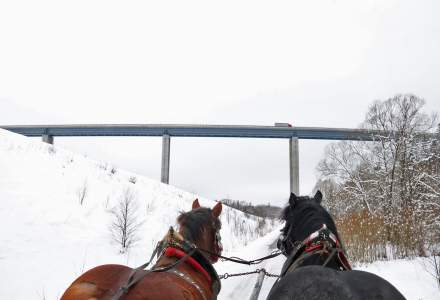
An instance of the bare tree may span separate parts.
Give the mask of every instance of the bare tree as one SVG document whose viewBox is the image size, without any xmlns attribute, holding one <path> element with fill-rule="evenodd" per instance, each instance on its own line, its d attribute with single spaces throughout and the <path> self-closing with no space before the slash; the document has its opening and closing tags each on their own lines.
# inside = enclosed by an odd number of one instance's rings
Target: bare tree
<svg viewBox="0 0 440 300">
<path fill-rule="evenodd" d="M 138 205 L 135 192 L 127 187 L 122 194 L 117 205 L 111 211 L 113 217 L 112 222 L 110 228 L 113 239 L 121 246 L 121 252 L 123 253 L 137 242 L 139 239 L 137 235 L 137 232 L 142 224 L 142 222 L 138 221 L 138 217 L 137 213 L 138 209 Z"/>
<path fill-rule="evenodd" d="M 341 215 L 352 212 L 366 211 L 368 217 L 374 217 L 376 226 L 383 223 L 386 242 L 398 247 L 400 252 L 397 256 L 426 255 L 425 247 L 428 240 L 440 235 L 440 192 L 440 163 L 439 138 L 433 134 L 438 119 L 435 114 L 429 115 L 423 112 L 424 100 L 408 93 L 407 95 L 398 95 L 385 101 L 377 101 L 370 106 L 363 124 L 364 128 L 372 130 L 374 142 L 342 142 L 330 145 L 327 149 L 325 158 L 318 164 L 318 169 L 321 174 L 321 185 L 326 189 L 332 188 L 332 206 Z M 333 185 L 327 184 L 330 179 Z"/>
<path fill-rule="evenodd" d="M 339 199 L 343 198 L 339 195 L 339 187 L 337 183 L 329 177 L 325 179 L 319 179 L 314 188 L 313 193 L 316 193 L 318 190 L 322 192 L 324 196 L 322 205 L 323 204 L 331 214 L 335 217 L 341 216 L 342 212 L 348 210 L 348 207 L 343 207 L 341 206 L 348 203 L 344 203 Z"/>
<path fill-rule="evenodd" d="M 365 174 L 370 174 L 369 169 L 371 166 L 371 155 L 367 150 L 368 145 L 364 142 L 358 142 L 344 141 L 339 143 L 330 145 L 326 150 L 325 158 L 318 164 L 318 170 L 321 174 L 321 187 L 328 195 L 328 190 L 331 182 L 334 190 L 338 185 L 339 191 L 333 191 L 332 195 L 342 194 L 346 195 L 346 200 L 342 207 L 339 204 L 339 208 L 343 208 L 345 212 L 358 209 L 365 209 L 370 213 L 374 213 L 376 207 L 370 203 L 374 200 L 368 196 L 375 193 L 372 190 L 376 188 L 377 179 Z M 338 214 L 339 212 L 334 211 L 334 214 Z"/>
<path fill-rule="evenodd" d="M 137 180 L 136 176 L 130 176 L 129 181 L 130 183 L 135 184 L 136 184 Z"/>
<path fill-rule="evenodd" d="M 82 205 L 88 193 L 89 189 L 89 185 L 87 180 L 86 178 L 78 188 L 77 187 L 76 194 L 78 198 L 78 202 L 79 200 L 80 205 Z"/>
</svg>

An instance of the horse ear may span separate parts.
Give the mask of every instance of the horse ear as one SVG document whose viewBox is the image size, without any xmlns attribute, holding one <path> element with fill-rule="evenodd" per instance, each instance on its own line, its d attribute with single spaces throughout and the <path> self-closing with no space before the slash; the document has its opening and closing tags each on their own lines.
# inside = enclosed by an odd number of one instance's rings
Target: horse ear
<svg viewBox="0 0 440 300">
<path fill-rule="evenodd" d="M 212 215 L 217 218 L 218 218 L 222 210 L 222 203 L 220 202 L 218 202 L 214 207 L 212 210 Z"/>
<path fill-rule="evenodd" d="M 198 199 L 197 198 L 193 201 L 192 206 L 192 210 L 194 210 L 201 207 L 200 206 Z"/>
<path fill-rule="evenodd" d="M 294 207 L 296 203 L 297 197 L 294 193 L 291 193 L 289 200 L 289 203 L 292 208 Z"/>
<path fill-rule="evenodd" d="M 323 196 L 321 192 L 321 191 L 318 190 L 315 195 L 314 198 L 315 201 L 319 204 L 321 203 Z"/>
</svg>

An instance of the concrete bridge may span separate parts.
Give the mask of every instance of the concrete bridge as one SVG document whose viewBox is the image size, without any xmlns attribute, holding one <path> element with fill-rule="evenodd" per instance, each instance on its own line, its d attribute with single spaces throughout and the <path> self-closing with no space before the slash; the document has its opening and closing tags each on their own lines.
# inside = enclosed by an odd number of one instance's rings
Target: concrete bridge
<svg viewBox="0 0 440 300">
<path fill-rule="evenodd" d="M 298 139 L 336 140 L 356 140 L 371 141 L 373 138 L 373 132 L 361 129 L 328 128 L 314 127 L 294 127 L 287 123 L 275 123 L 275 126 L 257 126 L 225 125 L 173 125 L 151 124 L 136 124 L 124 125 L 120 124 L 92 125 L 16 125 L 0 126 L 2 128 L 20 134 L 31 137 L 42 137 L 42 141 L 52 144 L 54 143 L 54 137 L 93 136 L 162 136 L 162 151 L 161 182 L 169 184 L 170 152 L 171 137 L 217 137 L 256 138 L 266 138 L 289 139 L 289 147 L 290 191 L 299 194 L 299 156 Z"/>
</svg>

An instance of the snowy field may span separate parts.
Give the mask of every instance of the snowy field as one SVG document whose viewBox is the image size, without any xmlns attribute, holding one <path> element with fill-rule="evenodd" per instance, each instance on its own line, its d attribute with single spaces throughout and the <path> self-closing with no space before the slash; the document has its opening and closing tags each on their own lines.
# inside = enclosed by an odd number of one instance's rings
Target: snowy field
<svg viewBox="0 0 440 300">
<path fill-rule="evenodd" d="M 0 129 L 0 218 L 2 222 L 0 229 L 0 270 L 0 299 L 58 299 L 72 280 L 91 267 L 107 263 L 120 263 L 135 267 L 145 262 L 157 241 L 161 239 L 170 225 L 175 225 L 175 219 L 181 210 L 189 210 L 194 197 L 198 197 L 202 205 L 212 207 L 215 202 L 161 183 L 115 168 L 109 163 L 93 161 L 77 154 L 14 134 Z M 266 255 L 270 252 L 269 245 L 277 238 L 279 225 L 268 222 L 262 229 L 258 229 L 258 218 L 246 216 L 242 213 L 225 206 L 222 215 L 222 229 L 221 233 L 226 255 L 234 255 L 249 259 Z M 409 299 L 439 299 L 440 293 L 433 278 L 425 271 L 422 260 L 381 262 L 359 268 L 378 274 L 389 280 Z M 138 217 L 143 223 L 139 231 L 139 242 L 127 253 L 121 255 L 119 246 L 112 241 L 109 229 L 112 218 L 110 211 L 117 203 L 127 189 L 135 194 L 138 205 Z M 255 282 L 256 275 L 224 279 L 220 299 L 247 299 Z M 278 257 L 259 266 L 250 267 L 220 261 L 216 266 L 219 274 L 248 271 L 263 267 L 271 273 L 279 273 L 284 258 Z M 260 300 L 265 298 L 274 281 L 271 277 L 264 282 Z M 85 189 L 86 193 L 81 206 L 81 194 Z"/>
<path fill-rule="evenodd" d="M 390 282 L 409 300 L 436 300 L 440 299 L 440 290 L 437 285 L 434 278 L 426 270 L 427 263 L 426 259 L 382 261 L 367 265 L 354 267 L 354 269 L 363 270 L 376 274 L 384 278 Z M 222 281 L 223 286 L 220 299 L 248 299 L 257 278 L 257 274 L 245 277 L 233 278 Z M 239 265 L 228 262 L 222 262 L 215 266 L 219 273 L 236 273 L 252 271 L 258 268 L 264 268 L 270 273 L 279 273 L 285 258 L 280 256 L 257 266 L 247 266 Z M 276 230 L 233 253 L 234 256 L 247 257 L 252 253 L 253 257 L 259 257 L 270 253 L 269 247 L 278 236 L 280 231 Z M 276 279 L 267 276 L 262 287 L 259 299 L 265 299 Z"/>
</svg>

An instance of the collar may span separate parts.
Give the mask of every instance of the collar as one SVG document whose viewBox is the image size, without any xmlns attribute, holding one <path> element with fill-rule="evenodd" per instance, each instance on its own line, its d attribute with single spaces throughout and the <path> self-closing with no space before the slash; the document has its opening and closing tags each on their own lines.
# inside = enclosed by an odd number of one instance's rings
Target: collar
<svg viewBox="0 0 440 300">
<path fill-rule="evenodd" d="M 309 252 L 315 249 L 319 249 L 323 247 L 324 246 L 324 242 L 330 242 L 331 246 L 336 247 L 340 247 L 340 243 L 335 234 L 334 234 L 327 228 L 326 224 L 323 224 L 321 228 L 318 230 L 309 235 L 302 243 L 306 248 L 305 249 L 306 252 Z"/>
<path fill-rule="evenodd" d="M 210 285 L 212 283 L 212 279 L 210 275 L 208 273 L 193 257 L 189 257 L 185 262 L 192 266 L 193 268 L 199 272 L 206 278 Z M 170 257 L 175 257 L 179 259 L 185 257 L 186 253 L 179 249 L 173 247 L 169 247 L 165 249 L 164 254 L 165 256 Z"/>
<path fill-rule="evenodd" d="M 330 231 L 324 223 L 320 229 L 312 233 L 295 247 L 292 251 L 291 255 L 287 258 L 286 262 L 283 266 L 281 273 L 281 277 L 285 275 L 290 267 L 299 257 L 305 253 L 309 254 L 316 250 L 327 249 L 342 249 L 341 245 L 335 234 Z M 343 250 L 339 250 L 337 254 L 338 259 L 341 266 L 344 270 L 351 270 L 351 267 L 345 255 Z"/>
</svg>

